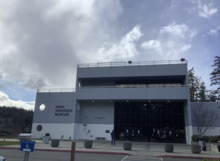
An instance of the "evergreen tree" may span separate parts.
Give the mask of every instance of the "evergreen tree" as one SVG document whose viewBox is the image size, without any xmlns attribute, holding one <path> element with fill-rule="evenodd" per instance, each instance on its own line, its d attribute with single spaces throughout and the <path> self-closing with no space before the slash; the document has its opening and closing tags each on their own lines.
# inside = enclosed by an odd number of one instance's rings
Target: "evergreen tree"
<svg viewBox="0 0 220 161">
<path fill-rule="evenodd" d="M 217 99 L 216 92 L 215 90 L 210 90 L 209 93 L 208 98 L 209 96 L 209 101 L 212 102 L 216 102 Z"/>
<path fill-rule="evenodd" d="M 5 133 L 17 135 L 18 134 L 24 132 L 30 133 L 31 131 L 32 122 L 33 118 L 33 111 L 28 111 L 26 110 L 13 107 L 7 107 L 3 106 L 2 108 L 0 105 L 0 117 L 1 121 L 0 126 L 0 133 L 7 132 Z M 10 128 L 11 127 L 14 129 L 10 130 Z M 4 122 L 4 126 L 3 128 L 3 124 Z M 5 131 L 2 131 L 3 130 Z"/>
<path fill-rule="evenodd" d="M 200 78 L 198 78 L 195 74 L 194 68 L 190 69 L 188 72 L 189 88 L 190 100 L 191 102 L 195 102 L 198 101 L 199 95 L 198 96 L 199 92 L 198 93 L 199 89 L 200 83 Z"/>
<path fill-rule="evenodd" d="M 214 64 L 210 67 L 214 67 L 214 68 L 212 73 L 210 73 L 211 78 L 210 76 L 211 83 L 211 86 L 219 86 L 216 91 L 219 97 L 220 89 L 220 58 L 219 56 L 215 56 Z"/>
<path fill-rule="evenodd" d="M 207 98 L 206 94 L 207 90 L 206 89 L 205 82 L 201 82 L 200 84 L 199 91 L 198 96 L 199 94 L 199 101 L 202 102 L 206 102 L 207 100 L 206 96 Z"/>
</svg>

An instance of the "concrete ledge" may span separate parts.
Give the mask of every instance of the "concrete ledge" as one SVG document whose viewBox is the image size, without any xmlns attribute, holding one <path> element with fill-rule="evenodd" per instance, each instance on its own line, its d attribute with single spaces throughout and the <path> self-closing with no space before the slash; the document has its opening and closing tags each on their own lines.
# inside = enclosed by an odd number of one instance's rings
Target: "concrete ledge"
<svg viewBox="0 0 220 161">
<path fill-rule="evenodd" d="M 219 153 L 218 150 L 218 145 L 220 145 L 220 144 L 216 143 L 207 143 L 207 151 L 211 151 Z"/>
</svg>

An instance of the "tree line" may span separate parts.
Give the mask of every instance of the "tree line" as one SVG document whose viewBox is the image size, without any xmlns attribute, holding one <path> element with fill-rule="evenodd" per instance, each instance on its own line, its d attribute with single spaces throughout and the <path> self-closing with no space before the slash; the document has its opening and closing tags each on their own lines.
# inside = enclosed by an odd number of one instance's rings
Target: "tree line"
<svg viewBox="0 0 220 161">
<path fill-rule="evenodd" d="M 0 106 L 0 133 L 6 133 L 10 135 L 16 135 L 20 133 L 31 133 L 32 124 L 33 118 L 33 110 L 27 110 L 19 108 L 13 107 Z"/>
<path fill-rule="evenodd" d="M 220 62 L 220 58 L 219 56 L 215 56 L 214 64 L 211 66 L 213 69 L 213 70 L 210 74 L 210 79 L 211 85 L 209 86 L 217 86 L 217 89 L 213 90 L 211 90 L 207 89 L 204 81 L 202 81 L 201 77 L 198 77 L 195 73 L 194 68 L 190 69 L 188 72 L 189 87 L 190 101 L 193 102 L 215 102 L 220 100 Z"/>
</svg>

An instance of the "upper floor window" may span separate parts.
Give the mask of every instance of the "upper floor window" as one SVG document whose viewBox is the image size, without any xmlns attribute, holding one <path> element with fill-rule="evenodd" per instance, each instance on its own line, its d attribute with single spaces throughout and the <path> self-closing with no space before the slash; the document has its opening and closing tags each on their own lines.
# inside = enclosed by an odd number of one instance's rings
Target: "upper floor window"
<svg viewBox="0 0 220 161">
<path fill-rule="evenodd" d="M 149 84 L 149 87 L 181 87 L 181 83 L 173 83 L 171 84 Z"/>
<path fill-rule="evenodd" d="M 145 84 L 116 84 L 116 87 L 127 88 L 144 88 L 148 86 Z"/>
<path fill-rule="evenodd" d="M 123 88 L 139 88 L 154 87 L 181 87 L 181 83 L 172 83 L 168 84 L 116 84 L 116 87 Z"/>
</svg>

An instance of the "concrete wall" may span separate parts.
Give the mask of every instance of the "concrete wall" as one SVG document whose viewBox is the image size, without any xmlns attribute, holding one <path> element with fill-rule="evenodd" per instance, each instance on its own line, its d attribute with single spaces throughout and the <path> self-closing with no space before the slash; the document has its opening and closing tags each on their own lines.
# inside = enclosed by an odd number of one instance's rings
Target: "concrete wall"
<svg viewBox="0 0 220 161">
<path fill-rule="evenodd" d="M 202 105 L 204 108 L 208 108 L 210 111 L 214 111 L 216 113 L 220 116 L 220 103 L 214 102 L 203 102 Z M 220 118 L 219 116 L 219 120 L 215 122 L 212 126 L 212 128 L 211 128 L 203 135 L 220 135 Z M 193 130 L 193 134 L 198 134 L 197 130 L 197 126 L 194 115 L 193 109 L 196 109 L 198 104 L 200 103 L 191 102 L 190 105 L 191 103 L 191 112 L 192 122 Z"/>
<path fill-rule="evenodd" d="M 75 102 L 75 93 L 71 92 L 67 92 L 65 93 L 37 93 L 35 106 L 34 113 L 33 123 L 73 123 L 73 119 L 71 119 L 75 116 L 73 115 L 75 108 L 74 104 Z M 68 116 L 56 116 L 56 113 L 68 113 Z M 72 110 L 72 112 L 56 112 L 56 110 L 61 110 L 63 109 L 67 110 Z M 39 107 L 41 105 L 44 104 L 45 106 L 45 110 L 41 111 Z M 62 108 L 58 108 L 61 106 L 62 106 Z"/>
<path fill-rule="evenodd" d="M 80 119 L 75 126 L 76 130 L 74 130 L 79 132 L 74 134 L 74 138 L 79 139 L 97 140 L 96 139 L 96 137 L 106 137 L 107 141 L 111 139 L 110 133 L 106 133 L 106 129 L 107 130 L 111 131 L 114 127 L 114 103 L 110 102 L 99 102 L 101 101 L 93 102 L 89 101 L 85 102 L 86 101 L 80 101 L 80 110 L 79 108 L 80 114 Z"/>
<path fill-rule="evenodd" d="M 148 76 L 163 76 L 182 75 L 186 75 L 187 73 L 187 64 L 170 64 L 172 65 L 167 64 L 165 65 L 155 65 L 137 66 L 133 66 L 113 67 L 103 67 L 83 68 L 78 68 L 77 71 L 77 78 L 97 78 L 104 77 L 102 78 L 109 77 L 129 77 Z"/>
<path fill-rule="evenodd" d="M 53 139 L 61 139 L 61 136 L 64 136 L 64 139 L 69 139 L 71 137 L 72 140 L 73 138 L 72 139 L 73 135 L 73 131 L 72 130 L 74 125 L 72 124 L 56 123 L 57 124 L 51 123 L 33 123 L 32 126 L 32 131 L 31 133 L 33 138 L 39 138 L 44 136 L 46 132 L 47 133 L 50 133 L 50 135 L 52 138 Z M 37 131 L 37 126 L 40 125 L 42 126 L 42 130 L 41 131 Z"/>
<path fill-rule="evenodd" d="M 93 102 L 89 101 L 91 102 L 83 102 L 81 103 L 80 122 L 82 124 L 114 124 L 114 103 L 112 102 Z"/>
<path fill-rule="evenodd" d="M 37 93 L 35 106 L 32 130 L 32 135 L 36 137 L 40 137 L 46 133 L 49 133 L 55 137 L 59 138 L 63 135 L 68 138 L 73 135 L 73 121 L 75 117 L 74 113 L 75 111 L 75 93 L 71 92 L 67 92 L 63 93 Z M 37 131 L 37 129 L 36 129 L 39 124 L 43 127 L 42 131 Z M 39 107 L 43 104 L 45 105 L 45 108 L 42 112 Z M 66 110 L 69 112 L 63 112 L 59 110 Z"/>
<path fill-rule="evenodd" d="M 111 138 L 110 133 L 106 133 L 106 129 L 107 130 L 111 132 L 114 128 L 114 124 L 86 124 L 86 127 L 85 125 L 84 127 L 85 124 L 79 124 L 79 136 L 76 138 L 81 139 L 92 140 L 96 140 L 96 137 L 105 137 L 107 141 L 108 139 L 110 142 Z"/>
</svg>

